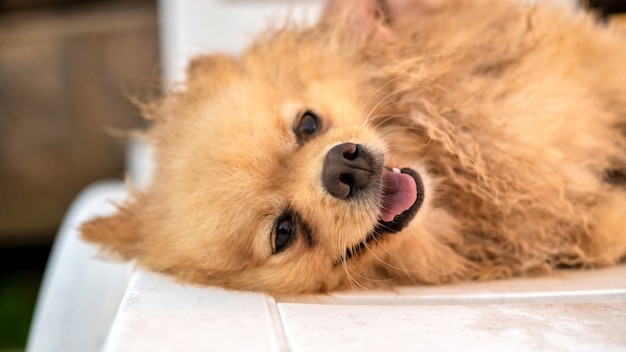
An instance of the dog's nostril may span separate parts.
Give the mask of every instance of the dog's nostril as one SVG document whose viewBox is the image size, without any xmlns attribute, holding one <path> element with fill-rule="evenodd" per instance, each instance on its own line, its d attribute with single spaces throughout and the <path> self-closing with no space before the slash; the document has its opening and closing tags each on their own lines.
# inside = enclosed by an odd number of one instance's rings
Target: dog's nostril
<svg viewBox="0 0 626 352">
<path fill-rule="evenodd" d="M 348 150 L 344 151 L 343 156 L 346 159 L 351 160 L 355 160 L 359 155 L 359 150 L 358 146 L 354 145 L 355 147 L 352 152 Z"/>
<path fill-rule="evenodd" d="M 349 174 L 344 173 L 339 176 L 339 180 L 343 183 L 351 187 L 353 187 L 355 183 L 354 180 L 353 176 Z"/>
<path fill-rule="evenodd" d="M 327 153 L 322 172 L 322 181 L 327 191 L 336 198 L 347 198 L 352 195 L 357 191 L 364 189 L 368 186 L 373 171 L 371 156 L 359 145 L 352 143 L 344 143 L 335 146 Z"/>
</svg>

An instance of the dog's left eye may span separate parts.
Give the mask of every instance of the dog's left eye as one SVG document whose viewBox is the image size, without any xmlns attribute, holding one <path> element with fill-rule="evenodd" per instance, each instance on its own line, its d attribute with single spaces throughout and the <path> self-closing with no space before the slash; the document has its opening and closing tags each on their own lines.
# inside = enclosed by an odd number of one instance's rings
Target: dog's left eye
<svg viewBox="0 0 626 352">
<path fill-rule="evenodd" d="M 273 236 L 273 254 L 279 253 L 286 249 L 292 242 L 295 236 L 295 224 L 293 216 L 286 214 L 280 217 L 276 223 Z"/>
<path fill-rule="evenodd" d="M 315 113 L 309 110 L 308 110 L 303 113 L 301 113 L 296 121 L 294 132 L 296 134 L 299 143 L 303 143 L 313 138 L 321 129 L 321 120 L 319 116 Z"/>
</svg>

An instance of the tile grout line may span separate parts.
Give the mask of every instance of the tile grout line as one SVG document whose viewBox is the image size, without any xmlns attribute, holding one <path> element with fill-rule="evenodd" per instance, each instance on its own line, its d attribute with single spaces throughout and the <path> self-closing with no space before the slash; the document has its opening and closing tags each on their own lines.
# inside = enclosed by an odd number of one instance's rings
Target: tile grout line
<svg viewBox="0 0 626 352">
<path fill-rule="evenodd" d="M 282 352 L 286 352 L 290 351 L 287 335 L 284 326 L 280 312 L 278 308 L 278 302 L 274 298 L 270 296 L 266 296 L 266 302 L 269 314 L 271 319 L 274 335 L 275 340 L 277 344 L 277 350 Z"/>
</svg>

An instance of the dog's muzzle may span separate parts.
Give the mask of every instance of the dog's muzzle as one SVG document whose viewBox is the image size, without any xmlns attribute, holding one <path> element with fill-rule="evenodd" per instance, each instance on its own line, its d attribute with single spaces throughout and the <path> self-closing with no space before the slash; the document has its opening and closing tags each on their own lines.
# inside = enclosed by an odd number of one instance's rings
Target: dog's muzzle
<svg viewBox="0 0 626 352">
<path fill-rule="evenodd" d="M 352 143 L 342 143 L 331 148 L 325 158 L 322 173 L 322 180 L 324 187 L 328 193 L 339 199 L 349 200 L 369 188 L 377 191 L 381 201 L 378 222 L 361 241 L 347 248 L 345 253 L 335 262 L 335 266 L 356 255 L 373 240 L 385 235 L 402 231 L 413 219 L 423 204 L 425 191 L 421 176 L 415 170 L 408 168 L 395 168 L 383 167 L 381 158 L 377 158 L 360 145 Z"/>
<path fill-rule="evenodd" d="M 338 199 L 350 200 L 360 193 L 371 190 L 370 194 L 379 194 L 381 202 L 379 224 L 382 231 L 389 233 L 400 232 L 412 220 L 423 203 L 425 190 L 422 180 L 418 172 L 410 168 L 392 169 L 382 166 L 382 159 L 378 159 L 359 144 L 349 143 L 342 143 L 331 148 L 327 154 L 323 165 L 322 176 L 322 182 L 327 192 Z"/>
</svg>

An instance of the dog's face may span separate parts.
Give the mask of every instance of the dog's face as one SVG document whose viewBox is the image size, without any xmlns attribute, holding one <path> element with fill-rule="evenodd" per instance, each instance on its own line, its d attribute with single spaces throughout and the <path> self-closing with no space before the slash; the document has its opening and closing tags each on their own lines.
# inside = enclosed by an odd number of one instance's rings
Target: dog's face
<svg viewBox="0 0 626 352">
<path fill-rule="evenodd" d="M 415 165 L 404 164 L 393 156 L 373 117 L 380 108 L 379 89 L 366 79 L 362 69 L 349 59 L 337 57 L 337 53 L 322 47 L 290 47 L 292 39 L 279 37 L 269 44 L 255 47 L 239 60 L 223 56 L 201 57 L 191 64 L 185 90 L 171 95 L 161 104 L 158 118 L 148 136 L 156 147 L 157 171 L 151 188 L 139 192 L 113 217 L 96 220 L 84 226 L 83 233 L 87 239 L 103 242 L 127 257 L 136 257 L 140 264 L 169 273 L 185 281 L 222 285 L 233 288 L 274 292 L 304 292 L 323 291 L 349 285 L 350 276 L 375 276 L 375 267 L 385 250 L 385 244 L 412 223 L 424 200 L 425 188 Z"/>
</svg>

